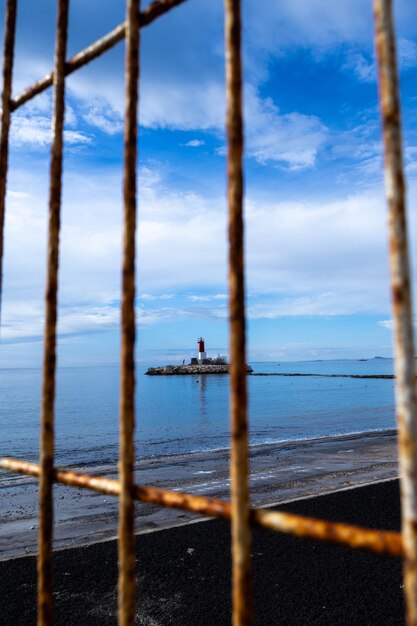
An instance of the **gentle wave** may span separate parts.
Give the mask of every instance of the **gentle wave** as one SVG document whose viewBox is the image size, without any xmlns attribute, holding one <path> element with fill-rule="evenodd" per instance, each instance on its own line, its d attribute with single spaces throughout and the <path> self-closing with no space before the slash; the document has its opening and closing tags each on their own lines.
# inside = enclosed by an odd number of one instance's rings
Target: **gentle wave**
<svg viewBox="0 0 417 626">
<path fill-rule="evenodd" d="M 319 437 L 299 438 L 266 441 L 249 446 L 249 453 L 268 448 L 277 448 L 284 450 L 289 447 L 306 446 L 318 443 L 329 443 L 371 438 L 377 436 L 394 437 L 398 434 L 396 429 L 373 429 L 365 431 L 353 431 L 346 433 Z M 205 457 L 216 454 L 229 453 L 230 447 L 208 448 L 194 449 L 182 454 L 161 454 L 143 458 L 137 458 L 134 469 L 138 471 L 144 466 L 150 468 L 159 461 L 164 462 L 170 461 L 175 462 L 179 460 L 189 461 L 191 457 L 200 455 Z M 60 465 L 56 466 L 82 473 L 89 473 L 96 475 L 117 476 L 117 461 L 107 463 L 97 461 L 91 463 Z M 13 474 L 0 470 L 0 488 L 36 482 L 37 478 Z M 195 474 L 210 474 L 212 471 L 200 471 Z"/>
</svg>

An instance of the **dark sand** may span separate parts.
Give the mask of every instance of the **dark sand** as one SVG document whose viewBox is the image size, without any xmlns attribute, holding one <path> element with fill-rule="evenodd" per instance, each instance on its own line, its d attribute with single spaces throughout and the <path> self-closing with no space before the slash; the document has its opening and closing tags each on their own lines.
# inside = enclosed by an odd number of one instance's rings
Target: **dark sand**
<svg viewBox="0 0 417 626">
<path fill-rule="evenodd" d="M 301 540 L 259 529 L 254 531 L 253 542 L 256 624 L 321 625 L 387 625 L 404 623 L 402 592 L 401 563 L 397 560 L 356 551 L 341 547 Z M 149 626 L 175 625 L 229 625 L 231 612 L 230 593 L 230 555 L 229 524 L 221 521 L 208 521 L 137 536 L 138 609 L 137 624 Z M 116 545 L 113 540 L 84 547 L 57 551 L 54 556 L 55 574 L 54 598 L 55 624 L 72 626 L 116 624 Z M 295 502 L 281 506 L 284 510 L 367 526 L 398 530 L 400 522 L 398 481 L 387 481 L 370 486 L 357 488 Z M 3 561 L 0 565 L 1 604 L 0 625 L 23 625 L 36 623 L 36 560 L 29 556 Z"/>
</svg>

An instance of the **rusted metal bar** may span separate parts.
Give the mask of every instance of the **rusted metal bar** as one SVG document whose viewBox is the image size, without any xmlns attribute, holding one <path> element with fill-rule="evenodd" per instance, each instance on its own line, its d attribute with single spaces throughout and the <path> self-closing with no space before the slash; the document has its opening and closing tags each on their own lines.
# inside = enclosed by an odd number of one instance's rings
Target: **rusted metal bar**
<svg viewBox="0 0 417 626">
<path fill-rule="evenodd" d="M 125 38 L 126 30 L 126 21 L 115 28 L 115 29 L 72 57 L 66 64 L 65 69 L 65 76 L 70 74 L 97 58 L 120 42 Z M 148 25 L 175 7 L 186 1 L 184 0 L 158 0 L 149 4 L 144 11 L 139 14 L 139 27 L 143 27 Z M 23 91 L 19 96 L 12 100 L 12 112 L 34 97 L 49 88 L 53 83 L 53 71 Z"/>
<path fill-rule="evenodd" d="M 351 525 L 323 520 L 282 512 L 258 509 L 251 511 L 251 520 L 252 524 L 276 531 L 326 542 L 342 544 L 355 549 L 361 549 L 383 554 L 388 554 L 392 556 L 401 557 L 403 553 L 402 548 L 401 534 L 391 531 L 368 529 Z"/>
<path fill-rule="evenodd" d="M 231 452 L 232 549 L 233 571 L 233 626 L 247 626 L 253 622 L 252 592 L 251 547 L 251 536 L 249 522 L 248 452 L 245 326 L 243 231 L 243 170 L 242 166 L 243 148 L 242 89 L 240 0 L 225 0 L 226 89 L 227 95 L 228 181 L 229 231 L 229 302 L 230 324 Z"/>
<path fill-rule="evenodd" d="M 121 319 L 121 381 L 120 404 L 119 471 L 121 489 L 119 503 L 119 580 L 118 584 L 119 626 L 133 626 L 135 622 L 136 602 L 135 569 L 136 569 L 134 523 L 134 472 L 135 372 L 134 356 L 135 342 L 135 247 L 137 199 L 136 194 L 137 143 L 138 109 L 139 45 L 139 18 L 140 0 L 126 0 L 126 83 L 125 92 L 126 98 L 124 144 L 124 179 L 123 184 L 124 206 L 123 260 Z"/>
<path fill-rule="evenodd" d="M 282 512 L 251 508 L 249 518 L 251 525 L 301 537 L 328 542 L 395 557 L 403 557 L 403 546 L 401 534 L 396 532 L 363 528 L 342 523 L 338 523 Z M 148 486 L 134 485 L 134 498 L 141 502 L 172 508 L 176 508 L 198 514 L 227 520 L 231 520 L 231 504 L 226 501 Z M 120 481 L 103 477 L 97 477 L 66 470 L 55 469 L 53 473 L 54 482 L 116 496 L 120 495 Z M 39 465 L 30 462 L 7 458 L 0 458 L 0 469 L 35 477 L 39 477 L 40 472 Z"/>
<path fill-rule="evenodd" d="M 3 74 L 2 107 L 0 138 L 0 322 L 1 320 L 1 315 L 3 275 L 3 251 L 6 189 L 8 162 L 9 132 L 10 124 L 11 102 L 12 77 L 13 71 L 14 52 L 17 6 L 17 0 L 7 0 L 7 4 L 5 22 L 5 33 L 3 53 Z"/>
<path fill-rule="evenodd" d="M 47 273 L 45 297 L 46 307 L 46 315 L 44 337 L 43 376 L 40 450 L 39 531 L 38 584 L 38 626 L 47 626 L 52 623 L 52 557 L 53 505 L 52 494 L 54 455 L 54 420 L 56 357 L 57 300 L 58 284 L 59 245 L 62 173 L 63 132 L 65 105 L 65 64 L 67 41 L 69 0 L 59 0 L 58 7 L 55 54 L 53 129 L 53 137 L 51 151 L 49 205 Z"/>
<path fill-rule="evenodd" d="M 375 33 L 378 62 L 380 102 L 384 144 L 385 168 L 385 183 L 389 214 L 389 249 L 394 330 L 396 397 L 401 485 L 402 528 L 405 557 L 404 572 L 407 624 L 417 626 L 417 402 L 415 382 L 415 353 L 409 256 L 408 250 L 405 196 L 405 185 L 403 167 L 400 105 L 394 31 L 391 0 L 374 0 Z"/>
</svg>

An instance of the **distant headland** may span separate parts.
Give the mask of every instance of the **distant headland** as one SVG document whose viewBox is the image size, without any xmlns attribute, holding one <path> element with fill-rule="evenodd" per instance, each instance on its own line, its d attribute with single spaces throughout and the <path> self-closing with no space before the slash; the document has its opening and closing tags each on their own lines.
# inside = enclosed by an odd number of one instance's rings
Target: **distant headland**
<svg viewBox="0 0 417 626">
<path fill-rule="evenodd" d="M 204 340 L 201 336 L 197 341 L 198 347 L 198 357 L 192 357 L 189 364 L 185 364 L 185 359 L 181 365 L 169 365 L 157 367 L 150 367 L 146 372 L 147 375 L 189 375 L 214 374 L 229 374 L 229 366 L 226 356 L 219 355 L 214 358 L 208 358 L 205 351 L 205 344 Z M 250 375 L 253 371 L 251 366 L 246 365 L 246 372 Z"/>
</svg>

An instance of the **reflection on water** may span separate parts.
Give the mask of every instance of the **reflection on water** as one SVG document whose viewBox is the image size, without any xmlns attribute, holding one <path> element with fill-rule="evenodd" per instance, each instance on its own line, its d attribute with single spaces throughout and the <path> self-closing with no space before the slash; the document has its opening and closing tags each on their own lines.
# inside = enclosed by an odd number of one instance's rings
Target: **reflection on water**
<svg viewBox="0 0 417 626">
<path fill-rule="evenodd" d="M 208 410 L 206 392 L 207 376 L 201 376 L 199 380 L 199 400 L 200 414 L 200 418 L 202 425 L 206 424 L 208 420 Z"/>
</svg>

